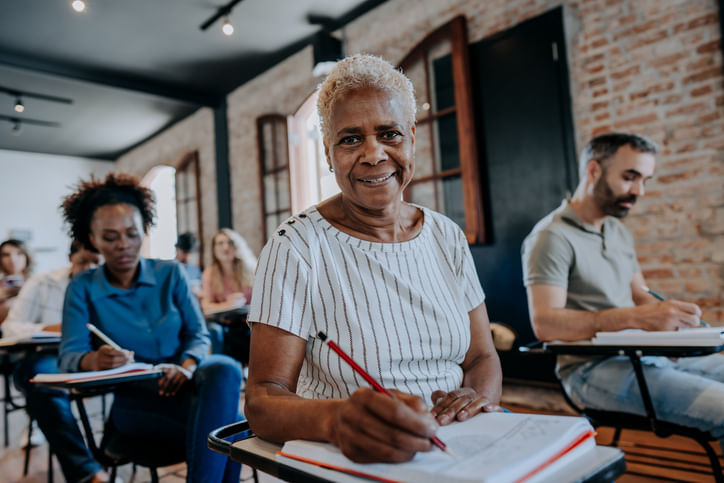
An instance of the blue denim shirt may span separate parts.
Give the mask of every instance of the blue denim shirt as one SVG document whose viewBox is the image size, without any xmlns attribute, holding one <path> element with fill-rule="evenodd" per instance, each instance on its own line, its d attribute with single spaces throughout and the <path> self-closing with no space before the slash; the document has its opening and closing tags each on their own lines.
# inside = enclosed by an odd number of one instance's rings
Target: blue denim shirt
<svg viewBox="0 0 724 483">
<path fill-rule="evenodd" d="M 209 348 L 209 337 L 197 299 L 192 293 L 182 267 L 174 260 L 141 259 L 138 278 L 131 288 L 126 290 L 112 286 L 106 278 L 105 265 L 81 273 L 72 280 L 66 292 L 63 312 L 62 335 L 58 365 L 62 372 L 79 371 L 81 358 L 87 353 L 97 349 L 103 343 L 87 329 L 86 324 L 91 322 L 123 348 L 134 351 L 136 361 L 153 363 L 170 362 L 179 364 L 190 357 L 200 361 L 207 355 Z"/>
</svg>

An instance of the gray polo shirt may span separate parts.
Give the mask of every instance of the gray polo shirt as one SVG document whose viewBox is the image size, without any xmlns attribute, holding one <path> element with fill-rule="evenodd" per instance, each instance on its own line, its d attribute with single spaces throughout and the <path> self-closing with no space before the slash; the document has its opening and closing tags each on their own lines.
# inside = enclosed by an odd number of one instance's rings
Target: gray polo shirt
<svg viewBox="0 0 724 483">
<path fill-rule="evenodd" d="M 566 308 L 578 310 L 596 311 L 612 308 L 634 306 L 631 289 L 632 276 L 640 270 L 635 253 L 633 237 L 622 222 L 613 217 L 606 217 L 600 232 L 593 226 L 583 221 L 565 199 L 559 207 L 537 223 L 522 245 L 522 259 L 524 283 L 526 287 L 536 284 L 556 285 L 567 289 Z M 582 358 L 558 358 L 561 368 L 575 362 L 583 362 Z"/>
</svg>

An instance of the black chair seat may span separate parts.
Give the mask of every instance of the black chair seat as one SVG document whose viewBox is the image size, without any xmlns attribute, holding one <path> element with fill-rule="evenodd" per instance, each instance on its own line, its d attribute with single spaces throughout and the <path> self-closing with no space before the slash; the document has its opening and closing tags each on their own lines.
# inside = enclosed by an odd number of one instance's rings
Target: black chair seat
<svg viewBox="0 0 724 483">
<path fill-rule="evenodd" d="M 183 442 L 159 438 L 146 438 L 122 434 L 109 420 L 106 425 L 101 445 L 101 450 L 113 463 L 113 467 L 129 463 L 148 468 L 158 468 L 177 464 L 185 461 L 185 446 Z"/>
</svg>

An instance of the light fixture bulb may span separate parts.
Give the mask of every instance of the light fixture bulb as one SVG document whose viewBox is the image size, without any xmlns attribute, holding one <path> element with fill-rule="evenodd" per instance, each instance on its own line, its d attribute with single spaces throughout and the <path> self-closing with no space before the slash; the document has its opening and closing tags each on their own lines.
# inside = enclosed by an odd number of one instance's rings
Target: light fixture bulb
<svg viewBox="0 0 724 483">
<path fill-rule="evenodd" d="M 80 13 L 84 12 L 86 8 L 86 4 L 84 0 L 74 0 L 71 2 L 71 6 L 75 12 Z"/>
<path fill-rule="evenodd" d="M 230 36 L 234 33 L 234 28 L 229 19 L 227 18 L 223 21 L 222 27 L 222 31 L 225 35 Z"/>
<path fill-rule="evenodd" d="M 25 108 L 23 104 L 21 99 L 18 97 L 14 105 L 14 111 L 20 113 L 24 112 Z"/>
</svg>

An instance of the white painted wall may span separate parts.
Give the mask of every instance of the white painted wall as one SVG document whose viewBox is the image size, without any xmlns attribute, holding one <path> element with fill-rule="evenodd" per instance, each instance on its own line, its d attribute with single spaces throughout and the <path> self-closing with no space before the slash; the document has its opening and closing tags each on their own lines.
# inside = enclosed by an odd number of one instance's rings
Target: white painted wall
<svg viewBox="0 0 724 483">
<path fill-rule="evenodd" d="M 30 231 L 32 238 L 28 243 L 35 255 L 35 272 L 46 271 L 64 266 L 68 263 L 67 254 L 70 242 L 59 207 L 62 199 L 70 193 L 80 179 L 87 179 L 92 173 L 100 177 L 115 168 L 115 162 L 92 160 L 81 158 L 4 150 L 0 150 L 0 241 L 8 238 L 14 230 Z"/>
</svg>

